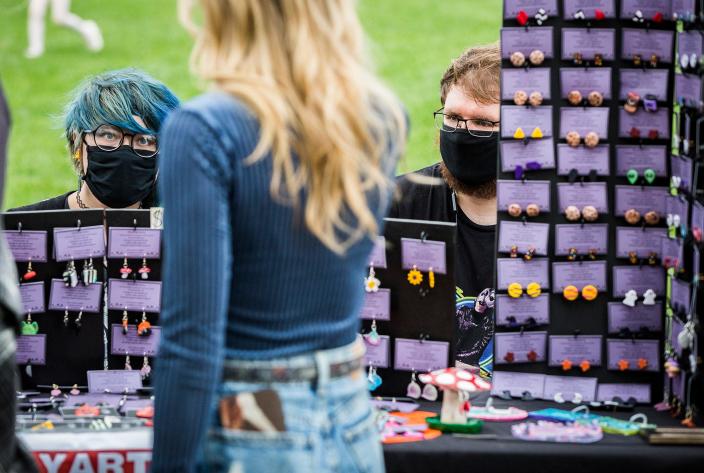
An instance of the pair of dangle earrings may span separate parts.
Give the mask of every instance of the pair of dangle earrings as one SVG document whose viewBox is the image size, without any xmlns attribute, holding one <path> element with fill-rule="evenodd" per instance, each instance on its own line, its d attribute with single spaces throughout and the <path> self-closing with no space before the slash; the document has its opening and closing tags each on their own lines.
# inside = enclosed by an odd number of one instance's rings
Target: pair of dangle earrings
<svg viewBox="0 0 704 473">
<path fill-rule="evenodd" d="M 139 268 L 138 273 L 143 280 L 148 280 L 151 269 L 147 264 L 146 258 L 142 258 L 142 266 Z M 127 279 L 133 272 L 132 268 L 130 268 L 127 257 L 124 257 L 123 263 L 120 273 L 122 279 Z"/>
<path fill-rule="evenodd" d="M 407 279 L 410 284 L 414 286 L 418 286 L 422 283 L 424 278 L 422 273 L 415 264 L 412 268 L 407 275 Z M 435 274 L 431 266 L 428 270 L 428 285 L 431 289 L 435 287 Z"/>
<path fill-rule="evenodd" d="M 140 374 L 143 380 L 145 380 L 150 377 L 151 371 L 151 367 L 148 360 L 148 356 L 145 355 L 143 359 L 143 364 L 140 370 Z M 131 371 L 133 369 L 131 365 L 130 355 L 127 353 L 125 363 L 125 370 Z"/>
<path fill-rule="evenodd" d="M 411 380 L 407 387 L 407 396 L 414 399 L 418 399 L 421 397 L 429 401 L 435 401 L 438 397 L 438 393 L 437 389 L 434 385 L 430 384 L 426 384 L 422 389 L 418 381 L 415 370 L 412 373 Z"/>
<path fill-rule="evenodd" d="M 137 336 L 147 336 L 151 335 L 151 323 L 149 322 L 145 311 L 143 311 L 142 316 L 141 322 L 137 326 Z M 129 319 L 127 310 L 125 309 L 122 315 L 122 333 L 127 336 L 129 329 Z"/>
<path fill-rule="evenodd" d="M 82 273 L 82 281 L 85 286 L 88 286 L 98 281 L 98 273 L 94 266 L 92 257 L 90 259 L 84 262 Z"/>
<path fill-rule="evenodd" d="M 379 388 L 383 381 L 381 377 L 377 372 L 377 368 L 370 363 L 369 365 L 367 378 L 368 386 L 368 390 L 371 392 Z"/>
<path fill-rule="evenodd" d="M 82 309 L 78 314 L 77 318 L 74 321 L 76 327 L 80 329 L 82 325 Z M 69 313 L 68 309 L 65 309 L 63 320 L 64 325 L 68 328 L 69 322 Z"/>
</svg>

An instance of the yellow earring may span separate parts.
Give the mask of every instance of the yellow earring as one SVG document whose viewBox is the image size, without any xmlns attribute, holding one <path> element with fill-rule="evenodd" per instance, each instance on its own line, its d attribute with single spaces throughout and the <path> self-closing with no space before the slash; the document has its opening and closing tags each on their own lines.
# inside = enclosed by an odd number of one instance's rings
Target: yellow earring
<svg viewBox="0 0 704 473">
<path fill-rule="evenodd" d="M 78 161 L 79 159 L 80 161 L 80 151 L 76 151 L 74 154 L 74 159 Z"/>
<path fill-rule="evenodd" d="M 435 275 L 432 267 L 430 268 L 429 269 L 429 286 L 430 288 L 434 288 L 435 286 Z"/>
</svg>

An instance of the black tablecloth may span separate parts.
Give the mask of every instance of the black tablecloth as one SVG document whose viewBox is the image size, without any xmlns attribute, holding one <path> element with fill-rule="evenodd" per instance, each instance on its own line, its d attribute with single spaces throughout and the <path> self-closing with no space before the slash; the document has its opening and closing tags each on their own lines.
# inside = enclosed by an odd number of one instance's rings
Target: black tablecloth
<svg viewBox="0 0 704 473">
<path fill-rule="evenodd" d="M 555 473 L 670 472 L 704 472 L 704 446 L 660 446 L 650 445 L 641 437 L 604 434 L 604 439 L 594 444 L 566 444 L 524 441 L 511 438 L 510 427 L 513 423 L 485 422 L 481 434 L 494 434 L 498 438 L 480 440 L 444 434 L 437 439 L 419 442 L 384 446 L 387 473 L 479 472 L 484 473 Z M 625 419 L 638 412 L 646 414 L 649 422 L 661 426 L 680 426 L 679 420 L 673 418 L 666 412 L 657 412 L 654 408 L 643 407 L 631 412 L 614 412 L 594 411 L 594 413 Z M 494 399 L 495 407 L 505 407 L 509 405 L 530 411 L 549 407 L 572 408 L 571 403 L 563 406 L 543 401 L 514 401 L 508 402 Z M 421 410 L 439 412 L 440 403 L 421 403 Z M 485 397 L 473 402 L 483 405 Z"/>
</svg>

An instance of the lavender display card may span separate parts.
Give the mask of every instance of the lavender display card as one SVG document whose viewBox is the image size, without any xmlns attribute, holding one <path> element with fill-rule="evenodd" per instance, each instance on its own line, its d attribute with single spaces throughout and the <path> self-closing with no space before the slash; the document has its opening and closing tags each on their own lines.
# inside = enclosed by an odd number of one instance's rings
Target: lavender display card
<svg viewBox="0 0 704 473">
<path fill-rule="evenodd" d="M 703 38 L 699 31 L 692 30 L 690 31 L 684 31 L 678 32 L 678 36 L 677 47 L 679 56 L 687 55 L 688 56 L 695 54 L 697 58 L 701 57 L 704 51 L 704 43 Z"/>
<path fill-rule="evenodd" d="M 607 339 L 607 368 L 610 370 L 620 370 L 623 366 L 626 370 L 659 372 L 659 340 Z M 643 366 L 642 360 L 648 362 Z M 626 366 L 625 362 L 619 366 L 622 361 L 628 362 Z"/>
<path fill-rule="evenodd" d="M 646 169 L 651 169 L 655 172 L 657 176 L 667 176 L 667 146 L 647 145 L 642 146 L 634 145 L 616 145 L 616 171 L 619 176 L 625 176 L 630 169 L 635 169 L 641 176 Z"/>
<path fill-rule="evenodd" d="M 672 176 L 679 176 L 681 179 L 680 188 L 685 189 L 691 189 L 693 177 L 693 159 L 683 156 L 673 156 L 670 157 Z"/>
<path fill-rule="evenodd" d="M 161 336 L 161 327 L 152 325 L 150 336 L 139 336 L 137 333 L 137 326 L 133 325 L 129 325 L 127 335 L 122 332 L 122 325 L 118 324 L 111 324 L 111 355 L 148 356 L 156 356 Z"/>
<path fill-rule="evenodd" d="M 79 311 L 91 313 L 99 313 L 102 294 L 102 283 L 96 283 L 86 286 L 80 284 L 74 288 L 66 287 L 62 279 L 52 279 L 50 289 L 49 310 L 62 311 L 66 310 L 73 311 Z"/>
<path fill-rule="evenodd" d="M 108 306 L 110 310 L 124 310 L 156 313 L 160 312 L 161 296 L 161 281 L 145 281 L 114 279 L 110 279 L 108 283 Z"/>
<path fill-rule="evenodd" d="M 532 51 L 537 50 L 543 51 L 546 59 L 553 58 L 553 27 L 530 28 L 518 27 L 509 27 L 507 28 L 502 28 L 500 34 L 501 54 L 503 59 L 508 59 L 513 52 L 522 52 L 527 58 Z"/>
<path fill-rule="evenodd" d="M 423 341 L 400 338 L 395 338 L 395 346 L 394 369 L 404 371 L 430 372 L 431 371 L 448 367 L 450 362 L 449 357 L 449 343 L 438 341 Z"/>
<path fill-rule="evenodd" d="M 667 229 L 661 228 L 624 227 L 616 227 L 616 256 L 620 258 L 628 258 L 630 252 L 635 252 L 639 258 L 646 258 L 652 253 L 660 254 L 661 246 L 661 240 L 667 237 Z"/>
<path fill-rule="evenodd" d="M 640 55 L 647 62 L 653 53 L 658 56 L 658 63 L 672 63 L 672 52 L 674 36 L 674 31 L 647 29 L 623 28 L 622 33 L 622 57 L 626 60 L 633 58 L 634 55 Z"/>
<path fill-rule="evenodd" d="M 676 196 L 668 196 L 666 203 L 666 214 L 679 215 L 683 222 L 686 223 L 686 219 L 689 214 L 689 203 L 683 195 L 675 197 Z"/>
<path fill-rule="evenodd" d="M 671 302 L 672 308 L 677 312 L 681 312 L 685 313 L 690 309 L 691 293 L 691 287 L 688 282 L 674 278 L 672 279 Z"/>
<path fill-rule="evenodd" d="M 601 10 L 605 18 L 615 18 L 616 15 L 615 0 L 563 0 L 563 11 L 565 20 L 573 20 L 576 12 L 580 10 L 584 13 L 586 19 L 595 19 L 595 12 L 597 9 Z"/>
<path fill-rule="evenodd" d="M 647 95 L 654 95 L 658 101 L 663 101 L 667 100 L 667 93 L 669 78 L 669 73 L 668 69 L 621 69 L 620 74 L 620 83 L 619 100 L 626 100 L 628 92 L 636 92 L 639 96 L 644 97 Z"/>
<path fill-rule="evenodd" d="M 622 217 L 628 209 L 634 209 L 638 211 L 643 215 L 650 211 L 655 211 L 662 216 L 666 213 L 667 199 L 669 195 L 669 191 L 667 187 L 653 186 L 645 186 L 615 185 L 615 214 Z"/>
<path fill-rule="evenodd" d="M 695 229 L 704 230 L 704 205 L 697 201 L 693 202 L 691 221 L 691 226 L 693 230 Z"/>
<path fill-rule="evenodd" d="M 381 335 L 379 337 L 379 345 L 374 345 L 370 344 L 365 341 L 366 353 L 364 362 L 366 366 L 373 366 L 379 368 L 388 368 L 390 365 L 390 340 L 389 336 Z"/>
<path fill-rule="evenodd" d="M 576 182 L 574 183 L 557 183 L 558 203 L 558 207 L 562 210 L 571 205 L 576 206 L 580 209 L 588 205 L 593 206 L 601 213 L 608 213 L 607 182 Z"/>
<path fill-rule="evenodd" d="M 608 333 L 618 333 L 625 329 L 631 332 L 641 332 L 644 328 L 651 332 L 658 332 L 662 331 L 662 320 L 663 316 L 662 303 L 658 302 L 654 305 L 648 305 L 638 304 L 634 307 L 630 307 L 620 302 L 609 302 L 607 311 L 608 313 Z"/>
<path fill-rule="evenodd" d="M 37 366 L 41 366 L 46 364 L 46 334 L 36 334 L 34 335 L 20 335 L 16 340 L 16 351 L 15 355 L 16 359 L 16 364 L 21 365 L 25 365 L 29 364 Z"/>
<path fill-rule="evenodd" d="M 544 100 L 550 100 L 550 68 L 538 67 L 532 68 L 524 68 L 502 69 L 501 74 L 501 78 L 502 100 L 513 100 L 514 94 L 517 90 L 522 90 L 529 94 L 535 91 L 541 92 Z"/>
<path fill-rule="evenodd" d="M 26 262 L 30 261 L 37 262 L 47 262 L 47 231 L 31 231 L 27 230 L 17 231 L 5 230 L 3 233 L 7 242 L 14 259 L 17 262 Z"/>
<path fill-rule="evenodd" d="M 602 362 L 601 357 L 602 337 L 599 335 L 551 335 L 548 339 L 548 349 L 549 353 L 548 366 L 557 367 L 561 366 L 564 360 L 571 360 L 575 366 L 585 360 L 589 362 L 591 366 L 600 366 Z"/>
<path fill-rule="evenodd" d="M 523 181 L 497 180 L 497 206 L 499 211 L 506 211 L 509 205 L 514 203 L 518 204 L 525 209 L 527 205 L 534 203 L 538 205 L 542 212 L 550 212 L 550 181 L 542 180 L 544 181 L 532 180 Z"/>
<path fill-rule="evenodd" d="M 629 383 L 599 383 L 597 390 L 597 401 L 605 402 L 606 401 L 611 401 L 617 397 L 623 400 L 634 398 L 638 403 L 649 404 L 651 403 L 651 388 L 649 384 Z"/>
<path fill-rule="evenodd" d="M 636 291 L 640 298 L 650 288 L 659 296 L 664 296 L 665 292 L 665 273 L 664 268 L 655 266 L 614 266 L 612 279 L 613 283 L 613 297 L 623 297 L 627 291 L 632 289 Z"/>
<path fill-rule="evenodd" d="M 518 251 L 524 253 L 531 247 L 535 249 L 535 254 L 542 256 L 547 255 L 550 225 L 546 223 L 527 223 L 520 221 L 501 221 L 499 224 L 499 233 L 498 252 L 509 253 L 514 245 L 518 248 Z"/>
<path fill-rule="evenodd" d="M 44 281 L 37 282 L 21 284 L 19 285 L 24 315 L 29 313 L 34 314 L 45 312 L 44 285 Z"/>
<path fill-rule="evenodd" d="M 560 68 L 560 78 L 561 96 L 566 98 L 570 91 L 578 90 L 584 98 L 593 91 L 600 92 L 605 100 L 611 99 L 611 68 L 607 67 L 601 67 L 597 68 Z"/>
<path fill-rule="evenodd" d="M 672 0 L 672 15 L 677 14 L 678 17 L 682 17 L 686 14 L 691 14 L 696 11 L 695 0 Z"/>
<path fill-rule="evenodd" d="M 410 270 L 415 266 L 422 271 L 429 271 L 431 267 L 433 271 L 438 274 L 446 274 L 446 247 L 445 242 L 441 241 L 425 240 L 406 238 L 401 238 L 402 268 L 405 270 Z"/>
<path fill-rule="evenodd" d="M 508 391 L 512 397 L 521 397 L 524 393 L 528 393 L 536 399 L 540 399 L 543 397 L 545 378 L 544 374 L 525 373 L 501 371 L 494 371 L 492 375 L 492 382 L 491 395 L 501 395 Z"/>
<path fill-rule="evenodd" d="M 376 268 L 387 269 L 386 248 L 386 240 L 384 236 L 377 236 L 371 253 L 369 257 L 368 265 Z"/>
<path fill-rule="evenodd" d="M 541 288 L 545 289 L 549 288 L 549 272 L 548 267 L 549 261 L 545 258 L 534 258 L 529 261 L 525 261 L 519 258 L 499 258 L 497 261 L 497 283 L 499 291 L 507 289 L 508 285 L 514 282 L 520 283 L 525 288 L 530 282 L 537 282 Z"/>
<path fill-rule="evenodd" d="M 502 364 L 525 363 L 533 363 L 544 362 L 546 359 L 546 352 L 547 332 L 543 331 L 537 332 L 531 332 L 525 331 L 515 333 L 505 332 L 495 333 L 494 338 L 495 351 L 494 362 L 497 365 Z"/>
<path fill-rule="evenodd" d="M 64 261 L 93 258 L 105 256 L 104 229 L 102 225 L 96 225 L 87 227 L 73 228 L 54 228 L 54 253 L 56 261 Z"/>
<path fill-rule="evenodd" d="M 619 110 L 619 138 L 630 138 L 632 127 L 639 130 L 642 138 L 647 138 L 651 130 L 657 130 L 659 139 L 670 139 L 670 134 L 669 122 L 671 111 L 666 108 L 658 108 L 658 112 L 647 112 L 641 108 L 637 112 L 632 114 L 627 112 L 621 107 Z"/>
<path fill-rule="evenodd" d="M 517 326 L 529 323 L 529 319 L 533 319 L 535 324 L 540 325 L 548 325 L 550 320 L 549 299 L 548 294 L 542 294 L 535 298 L 529 297 L 513 298 L 504 294 L 496 294 L 496 308 L 495 317 L 496 325 L 501 326 Z"/>
<path fill-rule="evenodd" d="M 557 0 L 504 0 L 504 19 L 515 19 L 520 11 L 524 11 L 531 17 L 535 15 L 539 9 L 543 9 L 549 16 L 553 17 L 558 14 L 557 4 Z"/>
<path fill-rule="evenodd" d="M 557 224 L 555 227 L 555 254 L 558 256 L 566 256 L 571 248 L 577 249 L 578 254 L 586 255 L 592 250 L 598 255 L 608 254 L 608 224 L 585 224 L 584 226 L 576 224 Z"/>
<path fill-rule="evenodd" d="M 678 336 L 684 328 L 684 324 L 676 317 L 672 317 L 672 326 L 671 331 L 670 342 L 677 355 L 681 356 L 683 348 L 679 342 L 679 338 Z"/>
<path fill-rule="evenodd" d="M 690 74 L 675 74 L 675 97 L 681 99 L 698 104 L 702 99 L 702 77 Z"/>
<path fill-rule="evenodd" d="M 659 256 L 662 261 L 670 261 L 671 264 L 675 266 L 681 266 L 683 261 L 684 249 L 681 239 L 675 239 L 665 238 L 661 240 Z M 695 275 L 699 272 L 693 271 Z M 695 259 L 695 266 L 697 263 Z"/>
<path fill-rule="evenodd" d="M 502 172 L 513 172 L 518 165 L 525 169 L 528 163 L 537 163 L 541 169 L 551 169 L 555 168 L 555 163 L 554 144 L 552 139 L 541 139 L 541 140 L 519 141 L 501 141 L 500 143 Z"/>
<path fill-rule="evenodd" d="M 161 230 L 148 228 L 132 227 L 109 227 L 108 250 L 108 258 L 138 258 L 157 259 L 160 257 L 161 235 Z"/>
<path fill-rule="evenodd" d="M 560 393 L 564 399 L 573 399 L 576 393 L 580 393 L 584 402 L 590 402 L 595 400 L 598 381 L 597 378 L 591 377 L 559 376 L 545 376 L 544 392 L 542 399 L 547 400 L 554 400 L 556 394 Z"/>
<path fill-rule="evenodd" d="M 390 320 L 391 306 L 391 290 L 387 288 L 379 288 L 377 292 L 365 292 L 364 303 L 360 313 L 360 318 L 368 320 Z"/>
<path fill-rule="evenodd" d="M 636 11 L 640 10 L 645 18 L 651 19 L 659 11 L 667 20 L 671 15 L 672 8 L 670 0 L 623 0 L 621 4 L 621 18 L 628 19 L 632 18 Z"/>
<path fill-rule="evenodd" d="M 562 60 L 571 60 L 575 53 L 580 53 L 585 60 L 593 60 L 596 54 L 601 54 L 604 60 L 610 61 L 614 59 L 615 55 L 615 29 L 611 28 L 564 28 L 562 31 Z"/>
<path fill-rule="evenodd" d="M 553 136 L 552 114 L 552 106 L 529 107 L 510 105 L 503 105 L 501 108 L 501 138 L 513 138 L 518 128 L 521 128 L 526 136 L 530 136 L 532 132 L 537 126 L 541 131 L 544 137 L 549 137 Z"/>
<path fill-rule="evenodd" d="M 588 148 L 583 146 L 577 147 L 572 147 L 566 144 L 558 144 L 558 175 L 564 176 L 569 174 L 572 170 L 576 170 L 579 175 L 587 175 L 594 171 L 600 176 L 606 176 L 610 174 L 609 163 L 609 145 L 602 145 L 592 148 Z"/>
<path fill-rule="evenodd" d="M 581 261 L 579 262 L 552 262 L 553 293 L 557 294 L 561 294 L 567 285 L 573 285 L 580 289 L 588 285 L 594 285 L 600 293 L 607 290 L 607 261 Z"/>
<path fill-rule="evenodd" d="M 133 393 L 142 387 L 142 378 L 139 370 L 96 370 L 87 372 L 88 382 L 88 391 L 91 393 Z"/>
<path fill-rule="evenodd" d="M 609 107 L 591 107 L 587 108 L 581 107 L 562 107 L 560 110 L 560 137 L 563 138 L 571 131 L 577 131 L 582 137 L 586 136 L 589 132 L 596 132 L 602 140 L 606 140 L 608 135 L 609 115 Z"/>
</svg>

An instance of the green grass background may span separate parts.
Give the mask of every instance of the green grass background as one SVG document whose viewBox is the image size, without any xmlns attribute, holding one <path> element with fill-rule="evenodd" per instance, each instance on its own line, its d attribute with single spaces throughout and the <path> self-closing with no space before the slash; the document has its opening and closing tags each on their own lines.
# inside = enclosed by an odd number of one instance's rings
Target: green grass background
<svg viewBox="0 0 704 473">
<path fill-rule="evenodd" d="M 58 116 L 71 91 L 85 77 L 107 70 L 131 66 L 144 69 L 171 87 L 182 100 L 199 94 L 199 83 L 189 72 L 187 62 L 191 46 L 190 38 L 177 22 L 175 0 L 73 0 L 73 10 L 84 18 L 96 20 L 102 29 L 106 46 L 102 52 L 93 55 L 85 49 L 78 34 L 47 21 L 46 54 L 41 58 L 27 61 L 22 54 L 26 46 L 26 0 L 0 0 L 0 76 L 9 99 L 13 122 L 9 148 L 9 160 L 4 207 L 11 207 L 58 195 L 76 186 L 76 178 L 69 161 Z M 409 171 L 439 160 L 431 114 L 439 106 L 438 87 L 440 77 L 450 61 L 470 45 L 498 40 L 501 10 L 501 0 L 458 0 L 451 2 L 428 0 L 359 0 L 359 9 L 364 25 L 372 41 L 372 52 L 379 72 L 405 103 L 411 118 L 411 131 L 408 152 L 399 166 L 399 172 Z"/>
</svg>

